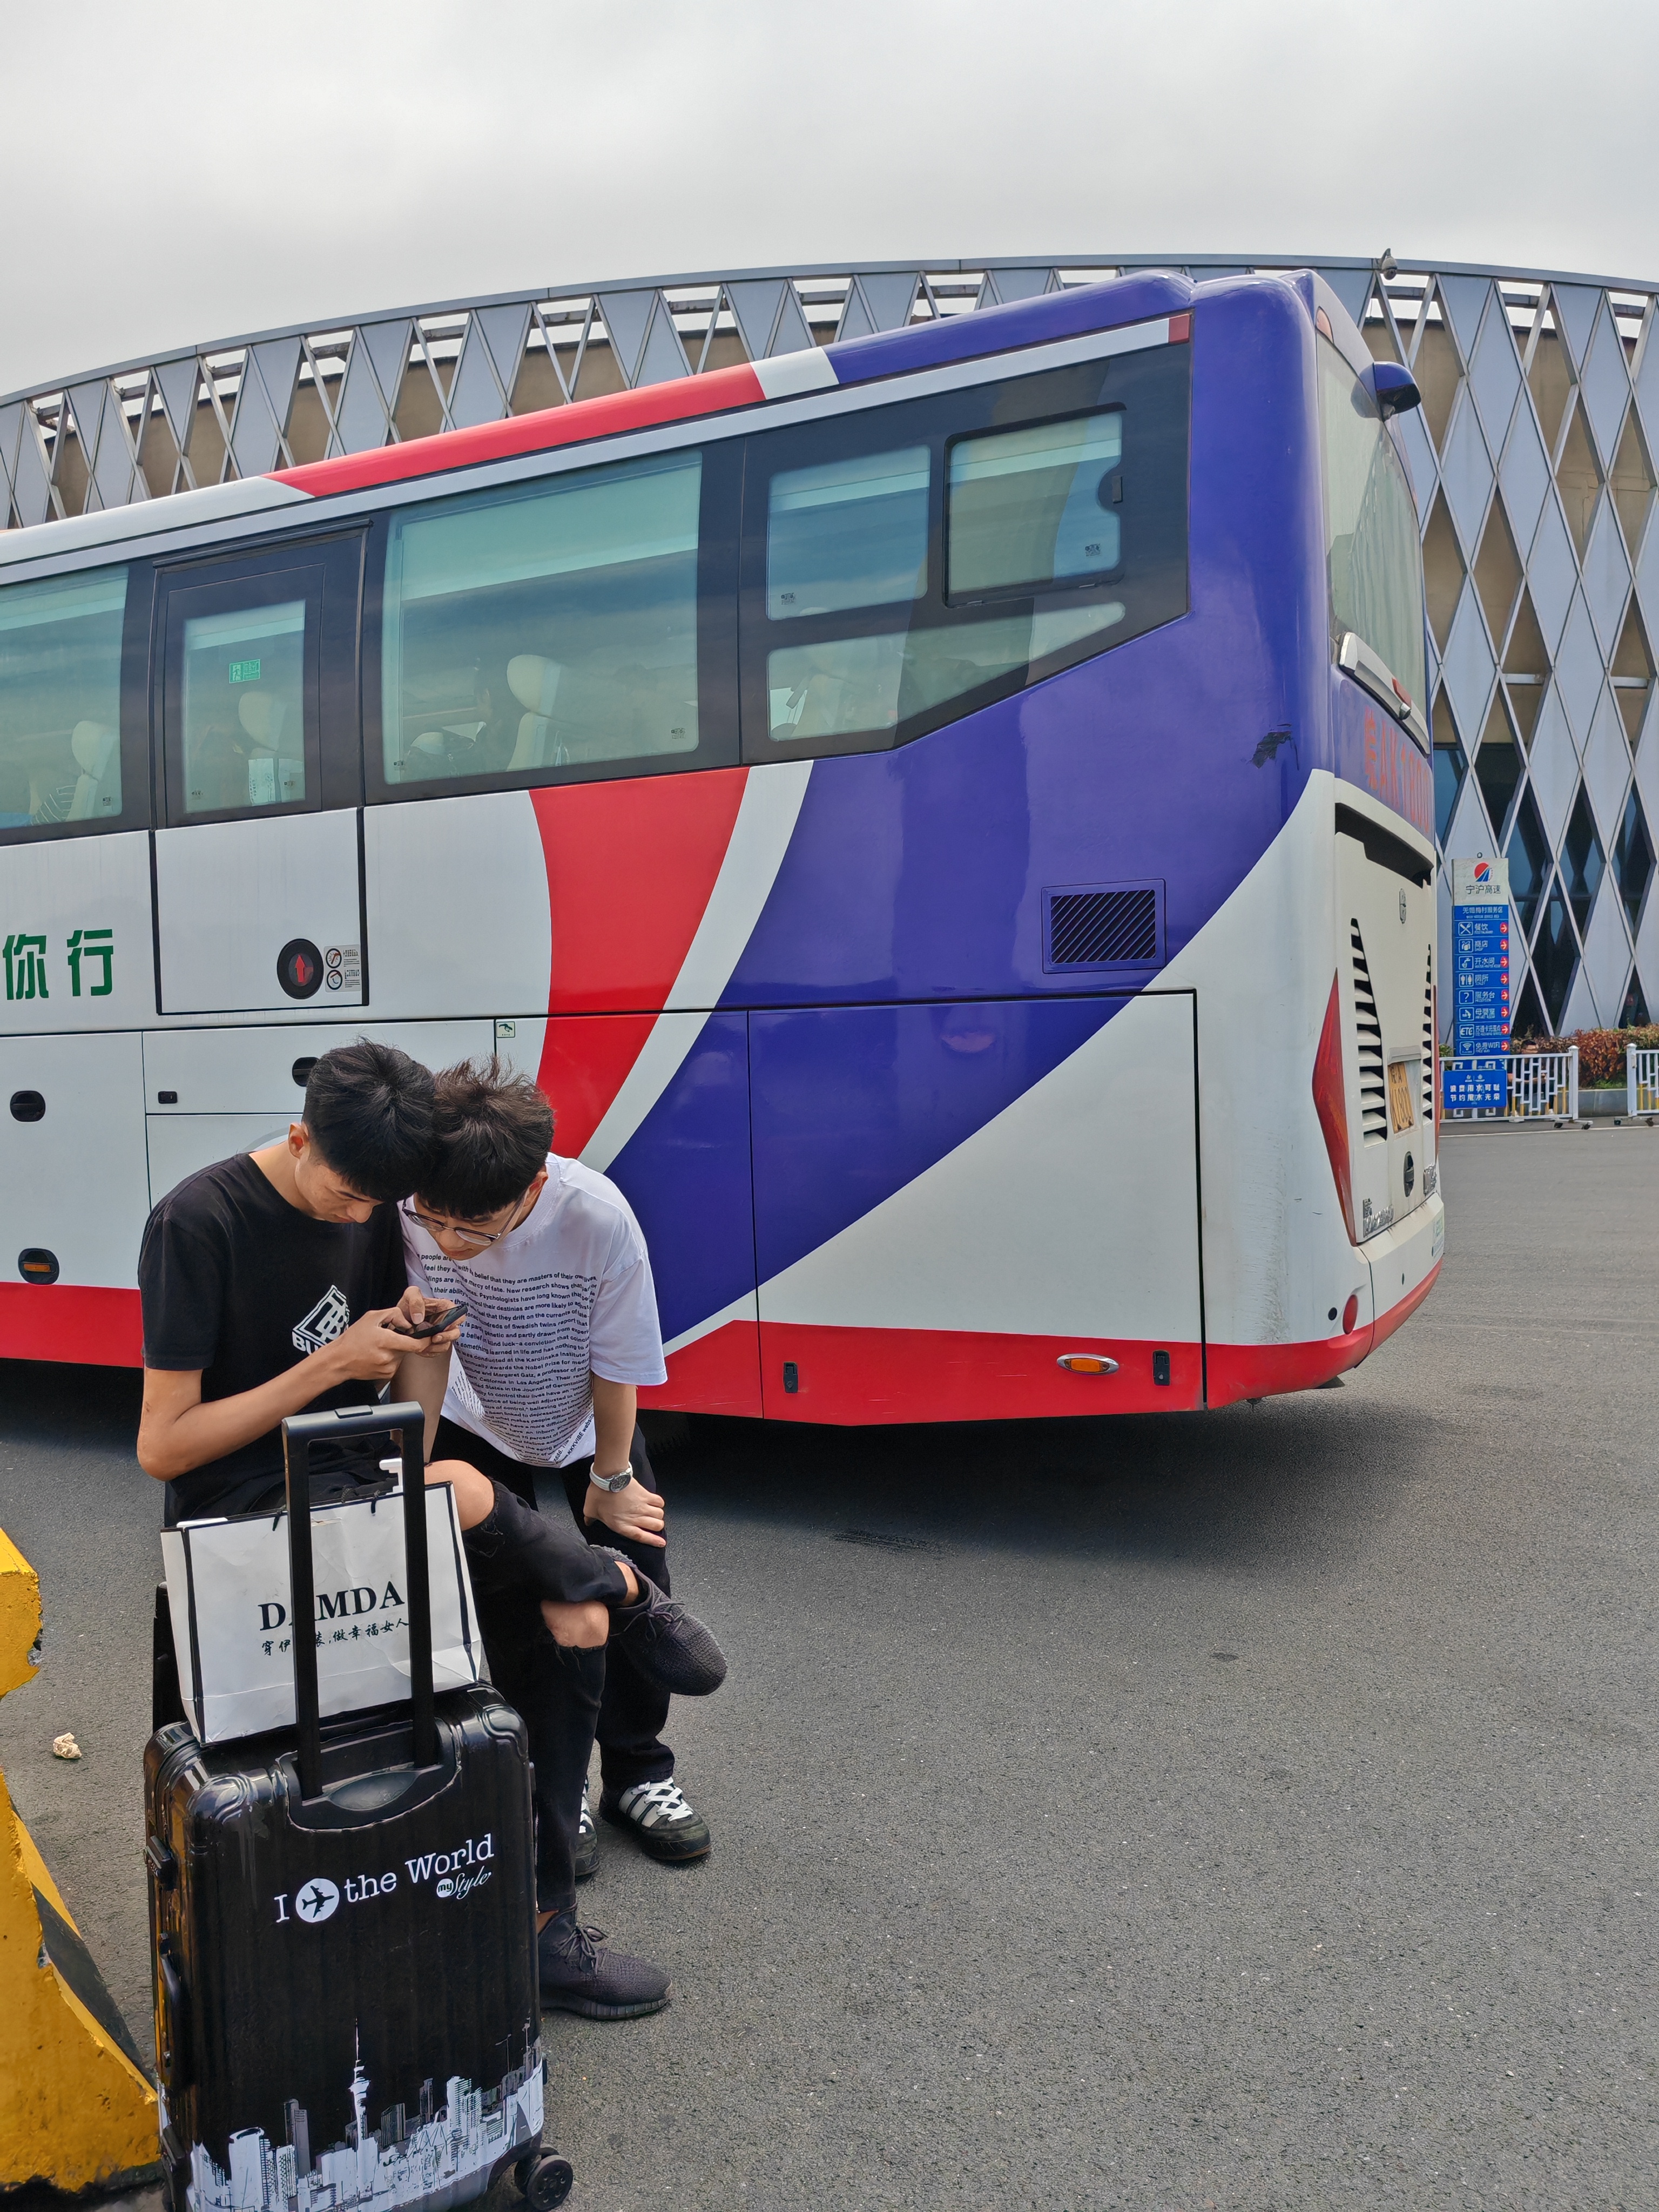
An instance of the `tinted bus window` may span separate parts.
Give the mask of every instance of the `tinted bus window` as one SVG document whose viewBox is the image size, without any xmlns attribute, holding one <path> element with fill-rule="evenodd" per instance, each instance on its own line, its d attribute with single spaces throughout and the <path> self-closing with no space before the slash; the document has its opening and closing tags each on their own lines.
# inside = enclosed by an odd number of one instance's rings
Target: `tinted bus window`
<svg viewBox="0 0 1659 2212">
<path fill-rule="evenodd" d="M 923 595 L 927 588 L 928 501 L 931 456 L 926 445 L 780 473 L 770 481 L 767 541 L 768 614 L 774 619 L 906 601 Z"/>
<path fill-rule="evenodd" d="M 1334 641 L 1351 630 L 1376 653 L 1417 702 L 1426 699 L 1421 559 L 1414 507 L 1405 471 L 1370 392 L 1328 339 L 1318 341 L 1327 549 L 1332 625 Z"/>
<path fill-rule="evenodd" d="M 1085 418 L 958 441 L 951 451 L 947 542 L 948 591 L 957 599 L 1108 575 L 1120 566 L 1123 412 L 1118 410 Z"/>
<path fill-rule="evenodd" d="M 648 765 L 665 756 L 696 755 L 699 746 L 697 586 L 702 456 L 695 450 L 570 473 L 528 488 L 423 506 L 392 518 L 384 603 L 383 739 L 386 783 L 510 781 L 603 763 Z"/>
<path fill-rule="evenodd" d="M 186 617 L 183 626 L 181 710 L 186 812 L 301 805 L 306 798 L 305 747 L 306 599 L 297 599 L 270 605 Z"/>
<path fill-rule="evenodd" d="M 45 828 L 65 823 L 119 821 L 123 805 L 118 733 L 121 644 L 129 571 L 124 567 L 0 588 L 0 829 Z"/>
<path fill-rule="evenodd" d="M 1186 611 L 1187 469 L 1189 348 L 1162 346 L 1107 361 L 914 401 L 755 438 L 749 449 L 744 563 L 744 741 L 750 757 L 868 749 L 903 740 Z"/>
</svg>

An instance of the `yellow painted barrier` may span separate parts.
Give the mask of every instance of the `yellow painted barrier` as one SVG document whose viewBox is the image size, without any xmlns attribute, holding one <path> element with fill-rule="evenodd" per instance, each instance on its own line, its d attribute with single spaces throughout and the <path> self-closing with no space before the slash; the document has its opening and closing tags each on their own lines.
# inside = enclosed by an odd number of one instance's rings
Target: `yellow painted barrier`
<svg viewBox="0 0 1659 2212">
<path fill-rule="evenodd" d="M 153 2165 L 158 2155 L 157 2102 L 131 2038 L 56 1886 L 11 1802 L 0 1773 L 0 2189 L 40 2179 L 65 2191 L 83 2189 Z M 0 1697 L 32 1681 L 41 1620 L 38 1578 L 29 1564 L 0 1530 Z"/>
</svg>

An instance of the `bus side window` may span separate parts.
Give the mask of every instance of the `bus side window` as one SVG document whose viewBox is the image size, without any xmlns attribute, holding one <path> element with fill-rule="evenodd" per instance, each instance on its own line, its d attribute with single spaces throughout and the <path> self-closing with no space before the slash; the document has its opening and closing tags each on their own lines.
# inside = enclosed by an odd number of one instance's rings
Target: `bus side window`
<svg viewBox="0 0 1659 2212">
<path fill-rule="evenodd" d="M 1416 702 L 1427 695 L 1422 568 L 1414 505 L 1401 460 L 1370 392 L 1332 343 L 1322 337 L 1317 343 L 1329 599 L 1334 645 L 1352 630 L 1380 657 Z"/>
<path fill-rule="evenodd" d="M 130 571 L 124 566 L 0 587 L 0 833 L 48 832 L 66 825 L 120 824 L 123 814 L 120 732 L 121 647 Z"/>
<path fill-rule="evenodd" d="M 1187 347 L 1161 346 L 1120 358 L 945 393 L 751 438 L 746 478 L 742 610 L 744 750 L 750 759 L 879 749 L 911 739 L 1186 611 Z"/>
<path fill-rule="evenodd" d="M 386 792 L 504 787 L 710 765 L 735 757 L 734 732 L 705 731 L 699 602 L 709 599 L 705 455 L 696 448 L 564 472 L 529 484 L 426 503 L 392 514 L 387 537 L 382 611 L 381 772 Z"/>
</svg>

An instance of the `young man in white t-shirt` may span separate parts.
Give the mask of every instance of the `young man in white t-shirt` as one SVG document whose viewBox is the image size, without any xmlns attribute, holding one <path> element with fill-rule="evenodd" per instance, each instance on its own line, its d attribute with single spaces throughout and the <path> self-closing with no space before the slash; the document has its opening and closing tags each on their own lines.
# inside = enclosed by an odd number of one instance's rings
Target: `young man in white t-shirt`
<svg viewBox="0 0 1659 2212">
<path fill-rule="evenodd" d="M 453 1067 L 437 1078 L 434 1151 L 416 1197 L 402 1208 L 405 1255 L 411 1286 L 439 1308 L 454 1302 L 468 1309 L 447 1376 L 423 1377 L 430 1454 L 470 1463 L 542 1511 L 550 1541 L 583 1552 L 590 1543 L 626 1559 L 665 1594 L 668 1589 L 664 1508 L 636 1419 L 636 1389 L 666 1379 L 653 1281 L 642 1234 L 622 1194 L 605 1177 L 551 1152 L 552 1111 L 536 1086 L 492 1063 Z M 602 1753 L 601 1814 L 659 1859 L 686 1862 L 708 1853 L 709 1832 L 675 1783 L 673 1753 L 661 1740 L 670 1697 L 633 1662 L 623 1644 L 553 1651 L 534 1612 L 514 1595 L 479 1605 L 492 1676 L 531 1724 L 538 1810 L 538 1903 L 548 1917 L 541 1942 L 544 2002 L 591 2013 L 593 1993 L 626 1996 L 632 1961 L 595 1948 L 574 1920 L 574 1882 L 593 1870 L 598 1838 L 587 1808 L 586 1769 L 596 1733 Z"/>
</svg>

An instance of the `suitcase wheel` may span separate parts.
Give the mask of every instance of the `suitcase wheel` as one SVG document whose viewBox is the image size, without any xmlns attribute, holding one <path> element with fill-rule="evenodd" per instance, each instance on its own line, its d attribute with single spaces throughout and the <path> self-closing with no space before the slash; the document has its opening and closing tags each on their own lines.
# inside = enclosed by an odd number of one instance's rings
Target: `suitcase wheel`
<svg viewBox="0 0 1659 2212">
<path fill-rule="evenodd" d="M 574 2169 L 565 2158 L 538 2152 L 520 2160 L 515 2169 L 515 2178 L 520 2191 L 536 2212 L 554 2212 L 565 2203 L 574 2185 Z"/>
</svg>

